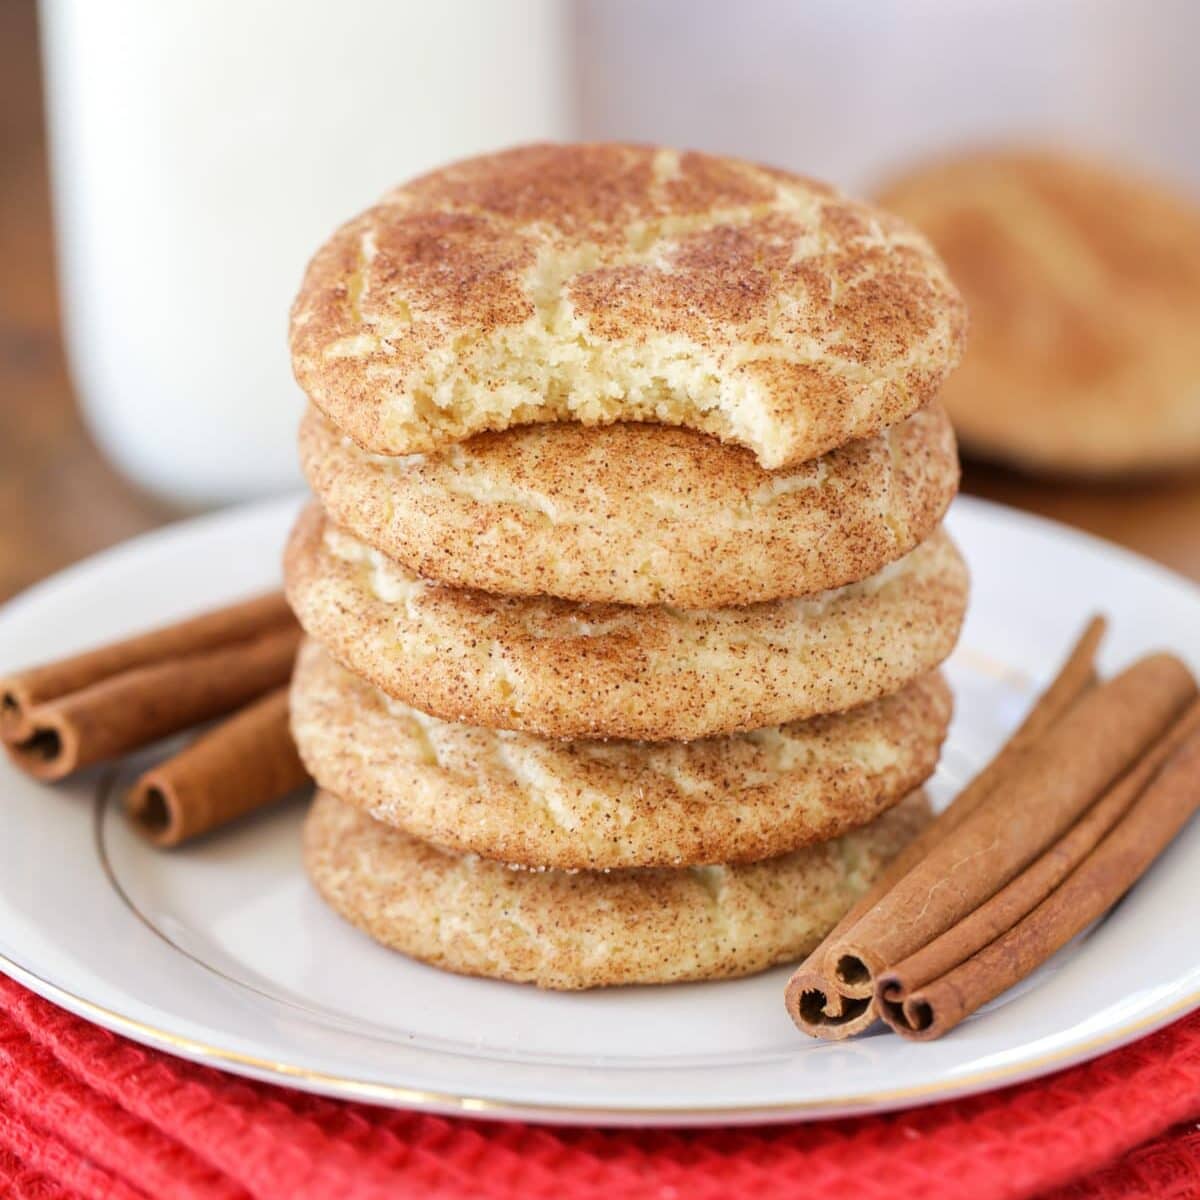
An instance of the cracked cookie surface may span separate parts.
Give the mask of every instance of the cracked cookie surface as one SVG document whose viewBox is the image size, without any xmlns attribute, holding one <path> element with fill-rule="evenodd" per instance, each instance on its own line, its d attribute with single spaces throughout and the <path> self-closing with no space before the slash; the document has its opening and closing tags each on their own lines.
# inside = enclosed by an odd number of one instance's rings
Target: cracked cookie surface
<svg viewBox="0 0 1200 1200">
<path fill-rule="evenodd" d="M 602 872 L 522 871 L 473 856 L 449 853 L 378 822 L 328 792 L 318 791 L 304 827 L 304 858 L 309 877 L 333 910 L 381 943 L 442 969 L 563 989 L 728 978 L 757 972 L 809 953 L 883 868 L 928 821 L 929 808 L 922 792 L 909 797 L 867 827 L 779 858 L 743 865 Z"/>
<path fill-rule="evenodd" d="M 376 819 L 438 846 L 522 866 L 588 870 L 742 862 L 774 857 L 866 825 L 924 782 L 935 769 L 952 710 L 949 688 L 938 674 L 927 675 L 895 694 L 843 714 L 696 742 L 562 741 L 441 721 L 390 698 L 335 663 L 312 641 L 300 653 L 292 685 L 292 728 L 301 756 L 318 784 Z"/>
<path fill-rule="evenodd" d="M 769 473 L 759 466 L 750 452 L 687 429 L 626 422 L 592 429 L 569 422 L 527 426 L 478 436 L 434 454 L 394 457 L 367 454 L 311 408 L 301 426 L 300 445 L 303 470 L 334 522 L 424 576 L 457 586 L 510 595 L 550 595 L 572 600 L 701 608 L 740 605 L 818 592 L 862 579 L 908 552 L 932 533 L 957 490 L 959 461 L 946 413 L 935 404 L 873 437 L 860 439 L 811 462 Z"/>
<path fill-rule="evenodd" d="M 452 164 L 391 191 L 378 204 L 341 227 L 313 257 L 292 309 L 290 342 L 295 375 L 304 392 L 333 422 L 369 451 L 398 455 L 434 450 L 482 431 L 564 418 L 592 425 L 635 420 L 687 426 L 749 448 L 767 469 L 798 463 L 902 420 L 931 401 L 961 355 L 966 329 L 965 307 L 929 242 L 901 220 L 811 179 L 733 159 L 648 146 L 597 144 L 525 146 Z"/>
<path fill-rule="evenodd" d="M 846 709 L 893 692 L 934 669 L 953 649 L 965 611 L 968 587 L 965 563 L 942 529 L 913 551 L 864 581 L 818 595 L 735 608 L 693 610 L 577 603 L 551 598 L 502 597 L 428 582 L 336 527 L 313 505 L 300 516 L 284 555 L 288 600 L 308 633 L 345 666 L 395 698 L 442 719 L 561 738 L 615 737 L 648 740 L 686 740 L 770 726 Z"/>
</svg>

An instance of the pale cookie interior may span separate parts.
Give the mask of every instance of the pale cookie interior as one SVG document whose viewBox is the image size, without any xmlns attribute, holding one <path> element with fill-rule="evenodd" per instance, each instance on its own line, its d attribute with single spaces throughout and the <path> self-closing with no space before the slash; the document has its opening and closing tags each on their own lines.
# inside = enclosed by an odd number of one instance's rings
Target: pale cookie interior
<svg viewBox="0 0 1200 1200">
<path fill-rule="evenodd" d="M 810 180 L 732 160 L 638 146 L 527 147 L 454 165 L 393 191 L 377 206 L 343 227 L 313 260 L 292 313 L 292 351 L 297 378 L 310 398 L 366 449 L 398 454 L 429 451 L 486 430 L 557 419 L 599 424 L 631 420 L 688 426 L 750 448 L 767 469 L 802 461 L 902 419 L 927 403 L 961 354 L 966 313 L 941 263 L 921 235 L 898 220 Z"/>
</svg>

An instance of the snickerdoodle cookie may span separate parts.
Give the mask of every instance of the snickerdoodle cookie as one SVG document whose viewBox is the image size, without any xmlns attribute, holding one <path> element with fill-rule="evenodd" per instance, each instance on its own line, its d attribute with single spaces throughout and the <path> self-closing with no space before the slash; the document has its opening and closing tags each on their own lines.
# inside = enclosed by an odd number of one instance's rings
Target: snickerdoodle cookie
<svg viewBox="0 0 1200 1200">
<path fill-rule="evenodd" d="M 530 145 L 451 164 L 400 187 L 338 230 L 311 261 L 291 313 L 291 351 L 296 377 L 308 397 L 338 426 L 369 451 L 396 455 L 435 450 L 483 431 L 564 418 L 594 425 L 629 419 L 688 426 L 750 448 L 767 469 L 802 462 L 903 419 L 930 402 L 961 355 L 966 326 L 965 306 L 926 239 L 897 218 L 807 178 L 729 158 L 644 145 Z"/>
<path fill-rule="evenodd" d="M 318 791 L 304 829 L 306 870 L 325 899 L 339 914 L 384 944 L 443 969 L 564 989 L 724 978 L 752 973 L 807 954 L 929 817 L 924 795 L 917 793 L 862 829 L 782 857 L 746 865 L 599 872 L 523 871 L 476 857 L 441 850 L 379 822 L 327 792 Z"/>
<path fill-rule="evenodd" d="M 932 533 L 956 491 L 959 471 L 954 438 L 945 412 L 934 404 L 882 432 L 795 467 L 768 473 L 748 451 L 687 429 L 629 422 L 591 429 L 572 422 L 541 424 L 481 435 L 431 455 L 387 457 L 368 454 L 311 409 L 300 428 L 301 460 L 310 482 L 333 522 L 422 575 L 453 585 L 510 595 L 553 595 L 572 600 L 712 608 L 808 594 L 863 579 L 915 547 Z"/>
<path fill-rule="evenodd" d="M 773 728 L 686 743 L 561 741 L 440 721 L 388 697 L 333 662 L 314 642 L 302 648 L 292 685 L 292 730 L 305 763 L 318 785 L 423 841 L 513 864 L 576 870 L 742 862 L 774 857 L 867 824 L 926 780 L 935 767 L 953 708 L 949 688 L 938 674 L 927 675 L 895 694 L 841 714 Z"/>
<path fill-rule="evenodd" d="M 1111 475 L 1200 466 L 1200 202 L 1131 174 L 1057 154 L 1026 151 L 971 153 L 918 168 L 883 191 L 879 201 L 919 225 L 941 252 L 970 306 L 973 333 L 961 367 L 946 383 L 942 395 L 966 450 L 1026 468 L 1062 474 Z"/>
<path fill-rule="evenodd" d="M 734 608 L 693 610 L 576 603 L 547 597 L 504 597 L 431 583 L 332 525 L 315 504 L 302 513 L 285 552 L 285 579 L 289 601 L 306 631 L 346 667 L 394 697 L 442 719 L 561 738 L 614 737 L 649 740 L 686 740 L 785 723 L 849 708 L 891 693 L 936 667 L 954 647 L 967 604 L 967 574 L 959 552 L 942 529 L 904 557 L 861 582 L 812 596 Z"/>
</svg>

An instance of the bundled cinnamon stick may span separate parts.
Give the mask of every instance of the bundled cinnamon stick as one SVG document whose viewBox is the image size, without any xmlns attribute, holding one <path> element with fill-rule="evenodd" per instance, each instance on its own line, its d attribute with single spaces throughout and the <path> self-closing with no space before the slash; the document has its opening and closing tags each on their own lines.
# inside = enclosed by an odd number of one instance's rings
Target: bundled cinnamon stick
<svg viewBox="0 0 1200 1200">
<path fill-rule="evenodd" d="M 34 734 L 33 711 L 39 707 L 140 667 L 144 667 L 246 641 L 269 631 L 296 625 L 281 592 L 272 592 L 76 655 L 0 678 L 0 737 L 8 744 L 27 740 Z"/>
<path fill-rule="evenodd" d="M 998 757 L 897 861 L 880 884 L 849 914 L 791 979 L 786 1002 L 799 1027 L 818 1037 L 840 1037 L 864 1028 L 879 1014 L 902 1035 L 915 1038 L 938 1037 L 1036 967 L 1121 897 L 1200 805 L 1200 705 L 1195 681 L 1185 666 L 1171 655 L 1148 656 L 1104 684 L 1092 683 L 1091 661 L 1101 628 L 1094 622 L 1056 681 Z"/>
<path fill-rule="evenodd" d="M 872 996 L 880 974 L 931 942 L 986 901 L 1054 843 L 1127 770 L 1141 758 L 1196 695 L 1196 684 L 1187 668 L 1175 657 L 1163 654 L 1146 657 L 1081 698 L 1054 727 L 1040 737 L 983 803 L 944 838 L 871 910 L 830 944 L 825 956 L 843 990 L 850 995 Z"/>
<path fill-rule="evenodd" d="M 141 776 L 126 799 L 126 811 L 138 829 L 158 846 L 169 847 L 214 829 L 288 794 L 308 781 L 308 775 L 298 756 L 288 725 L 288 688 L 280 687 L 205 734 L 186 749 Z"/>
<path fill-rule="evenodd" d="M 1200 804 L 1200 712 L 1200 701 L 1195 701 L 1149 752 L 1041 857 L 973 913 L 881 976 L 875 989 L 881 1015 L 895 1031 L 919 1038 L 938 1037 L 1011 985 L 1118 901 Z M 1080 902 L 1063 902 L 1060 884 Z"/>
<path fill-rule="evenodd" d="M 988 797 L 1028 749 L 1095 684 L 1094 658 L 1106 627 L 1103 618 L 1093 617 L 1077 641 L 1054 680 L 1033 705 L 1023 722 L 988 766 L 959 795 L 938 817 L 893 860 L 875 883 L 790 978 L 785 997 L 787 1008 L 798 1027 L 813 1037 L 838 1040 L 858 1034 L 873 1024 L 877 1017 L 875 995 L 847 994 L 826 962 L 827 949 L 883 898 L 885 894 Z"/>
<path fill-rule="evenodd" d="M 1144 785 L 1129 804 L 1127 795 L 1110 801 L 1110 811 L 1126 803 L 1124 814 L 1098 843 L 1082 851 L 1096 829 L 1079 834 L 1072 853 L 1062 850 L 1078 864 L 1039 904 L 994 940 L 941 975 L 942 966 L 957 956 L 957 949 L 936 951 L 922 962 L 917 955 L 880 979 L 882 1013 L 894 1030 L 914 1039 L 928 1040 L 940 1036 L 1036 968 L 1111 907 L 1139 878 L 1200 807 L 1200 708 L 1195 708 L 1168 738 L 1170 752 L 1156 756 L 1155 770 L 1139 772 L 1137 783 Z M 1016 895 L 1000 902 L 1023 907 L 1030 891 L 1014 885 Z"/>
<path fill-rule="evenodd" d="M 289 679 L 301 634 L 295 626 L 269 632 L 253 639 L 206 652 L 177 657 L 125 671 L 58 698 L 35 705 L 24 715 L 28 736 L 7 743 L 11 761 L 31 775 L 46 781 L 58 780 L 87 765 L 118 756 L 238 708 Z"/>
<path fill-rule="evenodd" d="M 35 778 L 56 781 L 81 768 L 141 748 L 167 736 L 240 709 L 235 716 L 204 734 L 185 750 L 148 771 L 137 781 L 125 804 L 132 820 L 156 845 L 173 846 L 283 796 L 308 780 L 289 731 L 287 688 L 302 632 L 278 591 L 0 679 L 0 735 L 13 762 Z"/>
</svg>

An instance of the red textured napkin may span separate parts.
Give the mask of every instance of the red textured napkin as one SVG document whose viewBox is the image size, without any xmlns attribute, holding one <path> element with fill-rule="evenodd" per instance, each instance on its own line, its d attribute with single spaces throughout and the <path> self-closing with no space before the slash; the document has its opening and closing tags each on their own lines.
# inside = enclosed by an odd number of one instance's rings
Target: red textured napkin
<svg viewBox="0 0 1200 1200">
<path fill-rule="evenodd" d="M 148 1050 L 68 1014 L 0 975 L 0 1197 L 126 1200 L 190 1198 L 289 1200 L 379 1200 L 410 1196 L 507 1200 L 611 1200 L 626 1198 L 718 1200 L 747 1194 L 758 1200 L 813 1194 L 867 1200 L 1052 1196 L 1054 1200 L 1095 1200 L 1121 1197 L 1172 1200 L 1200 1196 L 1200 1133 L 1189 1122 L 1200 1116 L 1200 1013 L 1101 1059 L 1036 1082 L 968 1099 L 881 1116 L 764 1128 L 681 1131 L 566 1129 L 426 1116 L 336 1101 L 245 1080 Z"/>
</svg>

